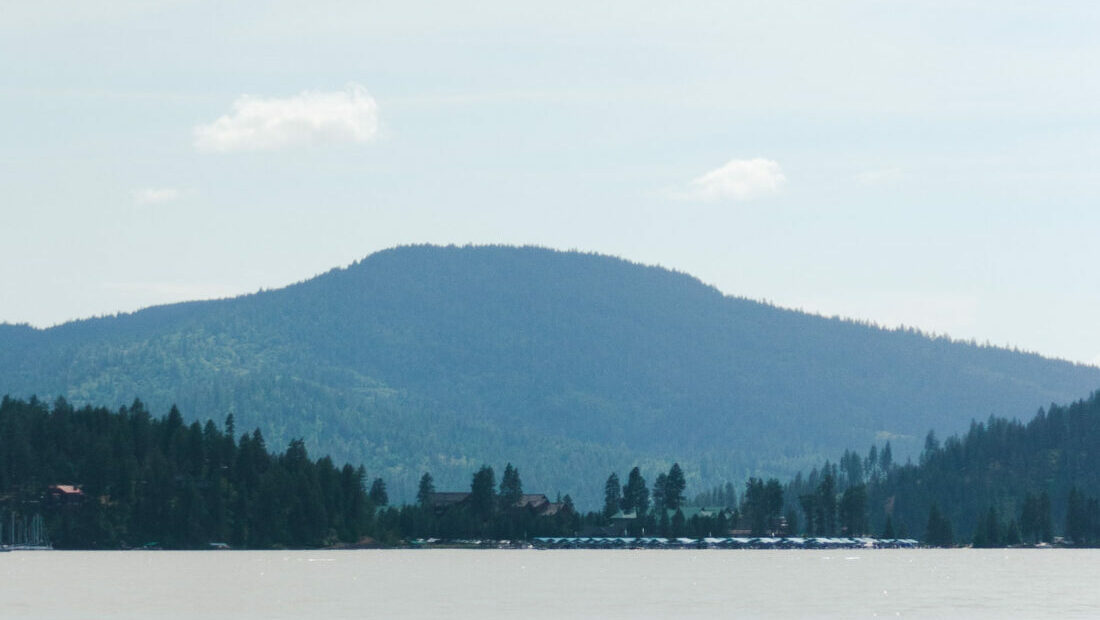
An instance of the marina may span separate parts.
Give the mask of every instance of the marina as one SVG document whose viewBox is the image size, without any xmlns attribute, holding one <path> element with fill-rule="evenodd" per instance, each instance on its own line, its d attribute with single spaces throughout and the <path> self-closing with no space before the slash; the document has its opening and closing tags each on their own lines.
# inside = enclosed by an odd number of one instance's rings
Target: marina
<svg viewBox="0 0 1100 620">
<path fill-rule="evenodd" d="M 412 540 L 411 547 L 445 547 L 450 546 L 476 548 L 508 549 L 512 548 L 609 550 L 614 549 L 747 549 L 772 550 L 875 549 L 915 549 L 921 547 L 920 541 L 913 539 L 886 539 L 866 537 L 706 537 L 700 538 L 678 537 L 673 538 L 657 537 L 537 537 L 527 541 L 470 539 L 450 540 L 433 538 Z"/>
</svg>

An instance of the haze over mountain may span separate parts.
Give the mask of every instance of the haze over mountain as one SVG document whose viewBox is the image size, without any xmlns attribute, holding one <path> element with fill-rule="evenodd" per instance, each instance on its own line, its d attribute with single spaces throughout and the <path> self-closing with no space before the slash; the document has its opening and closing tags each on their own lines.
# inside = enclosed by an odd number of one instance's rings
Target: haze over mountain
<svg viewBox="0 0 1100 620">
<path fill-rule="evenodd" d="M 271 447 L 281 450 L 292 438 L 303 437 L 311 450 L 366 464 L 371 475 L 385 476 L 397 497 L 408 497 L 422 471 L 431 471 L 440 489 L 468 487 L 470 474 L 482 463 L 518 465 L 528 491 L 573 493 L 583 504 L 594 502 L 607 474 L 639 464 L 647 475 L 680 461 L 693 488 L 755 474 L 788 475 L 844 450 L 892 440 L 896 455 L 915 454 L 929 428 L 943 435 L 966 429 L 973 417 L 1029 417 L 1043 404 L 1082 398 L 1100 386 L 1100 369 L 1020 352 L 816 316 L 725 295 L 687 275 L 605 256 L 534 248 L 414 246 L 391 249 L 293 286 L 231 299 L 160 306 L 125 315 L 82 320 L 43 330 L 0 324 L 0 393 L 120 406 L 139 396 L 158 415 L 176 402 L 186 418 L 221 420 L 233 412 L 238 430 L 260 427 Z"/>
</svg>

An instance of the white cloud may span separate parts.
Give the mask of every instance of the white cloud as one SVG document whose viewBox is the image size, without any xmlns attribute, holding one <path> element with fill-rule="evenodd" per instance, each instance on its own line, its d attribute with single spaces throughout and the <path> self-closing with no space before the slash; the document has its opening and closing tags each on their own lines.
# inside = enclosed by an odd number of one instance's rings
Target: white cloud
<svg viewBox="0 0 1100 620">
<path fill-rule="evenodd" d="M 787 180 L 777 161 L 761 158 L 740 160 L 732 160 L 721 167 L 711 171 L 691 181 L 689 190 L 682 197 L 704 201 L 746 201 L 777 193 Z"/>
<path fill-rule="evenodd" d="M 175 188 L 144 188 L 134 190 L 130 193 L 134 204 L 143 205 L 160 204 L 174 201 L 178 199 L 182 196 L 182 192 Z"/>
<path fill-rule="evenodd" d="M 194 146 L 203 151 L 271 150 L 292 146 L 342 142 L 367 142 L 375 136 L 378 130 L 377 103 L 362 86 L 352 84 L 342 91 L 328 92 L 306 91 L 288 98 L 262 98 L 245 95 L 234 100 L 232 112 L 210 123 L 197 126 L 194 130 Z"/>
<path fill-rule="evenodd" d="M 1091 365 L 1095 366 L 1100 367 L 1100 354 L 1098 354 L 1090 361 Z"/>
</svg>

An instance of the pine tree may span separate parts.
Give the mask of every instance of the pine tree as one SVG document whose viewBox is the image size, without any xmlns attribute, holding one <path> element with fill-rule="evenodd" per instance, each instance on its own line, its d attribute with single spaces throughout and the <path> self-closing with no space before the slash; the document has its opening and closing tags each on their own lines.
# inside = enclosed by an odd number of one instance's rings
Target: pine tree
<svg viewBox="0 0 1100 620">
<path fill-rule="evenodd" d="M 576 509 L 573 501 L 570 495 L 566 494 L 562 499 L 562 512 L 572 514 L 576 512 Z"/>
<path fill-rule="evenodd" d="M 862 484 L 855 486 L 850 486 L 843 493 L 839 509 L 842 528 L 846 531 L 848 536 L 866 533 L 867 529 L 866 503 L 867 497 L 866 486 Z"/>
<path fill-rule="evenodd" d="M 417 496 L 417 504 L 423 507 L 427 507 L 429 505 L 432 496 L 435 492 L 434 482 L 430 472 L 425 472 L 422 476 L 419 482 Z"/>
<path fill-rule="evenodd" d="M 616 473 L 611 473 L 605 484 L 605 499 L 602 513 L 605 518 L 608 518 L 615 514 L 619 511 L 622 500 L 622 488 L 618 477 Z"/>
<path fill-rule="evenodd" d="M 810 493 L 799 495 L 799 505 L 806 520 L 803 531 L 808 535 L 817 535 L 821 534 L 822 524 L 818 521 L 817 498 L 816 494 Z M 744 503 L 745 499 L 743 495 L 742 502 Z"/>
<path fill-rule="evenodd" d="M 1038 520 L 1040 536 L 1044 542 L 1049 542 L 1053 541 L 1053 525 L 1051 513 L 1051 501 L 1048 493 L 1044 490 L 1040 495 L 1038 509 L 1039 509 Z"/>
<path fill-rule="evenodd" d="M 835 535 L 836 529 L 836 500 L 835 479 L 826 462 L 826 468 L 817 489 L 815 507 L 817 512 L 816 519 L 819 525 L 818 535 L 831 536 Z"/>
<path fill-rule="evenodd" d="M 658 474 L 653 485 L 652 496 L 654 511 L 659 514 L 664 513 L 666 509 L 665 502 L 667 482 L 667 474 L 662 472 Z"/>
<path fill-rule="evenodd" d="M 368 496 L 373 505 L 379 507 L 383 507 L 388 505 L 388 495 L 385 483 L 382 478 L 375 478 L 372 483 Z"/>
<path fill-rule="evenodd" d="M 667 536 L 671 535 L 671 524 L 669 518 L 668 510 L 661 509 L 659 513 L 658 524 L 658 531 L 661 536 Z"/>
<path fill-rule="evenodd" d="M 896 538 L 895 530 L 894 529 L 893 520 L 891 515 L 887 515 L 886 518 L 883 531 L 881 538 L 888 540 L 892 540 Z"/>
<path fill-rule="evenodd" d="M 623 488 L 621 505 L 623 512 L 635 512 L 637 517 L 640 519 L 644 517 L 648 510 L 649 504 L 649 491 L 638 467 L 634 467 L 630 472 L 628 476 L 628 481 L 625 487 Z"/>
<path fill-rule="evenodd" d="M 685 535 L 685 529 L 686 523 L 684 515 L 681 509 L 677 508 L 671 519 L 670 528 L 670 536 L 675 537 L 681 537 Z"/>
<path fill-rule="evenodd" d="M 938 505 L 934 504 L 930 507 L 926 530 L 925 542 L 930 546 L 945 547 L 954 546 L 953 534 L 950 522 L 941 514 Z M 888 519 L 887 524 L 890 529 L 893 529 L 892 522 Z M 889 538 L 893 538 L 891 531 Z"/>
<path fill-rule="evenodd" d="M 484 464 L 473 476 L 471 486 L 470 506 L 475 516 L 484 521 L 493 516 L 496 504 L 495 491 L 496 483 L 493 468 Z"/>
<path fill-rule="evenodd" d="M 972 544 L 976 548 L 989 548 L 998 547 L 1003 544 L 1002 536 L 1002 530 L 999 518 L 996 509 L 991 506 L 986 514 L 979 522 L 976 528 Z"/>
<path fill-rule="evenodd" d="M 1039 542 L 1042 538 L 1042 527 L 1041 518 L 1039 517 L 1040 511 L 1039 498 L 1028 492 L 1023 499 L 1022 511 L 1020 520 L 1022 537 L 1027 540 L 1033 543 Z"/>
<path fill-rule="evenodd" d="M 799 531 L 799 523 L 797 511 L 794 508 L 786 510 L 785 517 L 787 528 L 783 535 L 793 535 Z"/>
<path fill-rule="evenodd" d="M 665 496 L 664 505 L 667 510 L 677 510 L 682 506 L 684 499 L 684 492 L 686 488 L 686 481 L 682 470 L 678 463 L 674 463 L 671 467 L 665 482 Z"/>
<path fill-rule="evenodd" d="M 1083 546 L 1088 543 L 1089 527 L 1089 518 L 1086 500 L 1075 485 L 1070 491 L 1067 501 L 1065 532 L 1067 539 L 1077 546 Z"/>
<path fill-rule="evenodd" d="M 1004 528 L 1003 540 L 1002 541 L 1005 546 L 1016 546 L 1021 544 L 1021 538 L 1019 526 L 1016 520 L 1012 519 Z"/>
<path fill-rule="evenodd" d="M 504 472 L 500 483 L 499 502 L 501 510 L 506 510 L 514 506 L 521 500 L 523 493 L 521 480 L 517 469 L 508 463 Z"/>
</svg>

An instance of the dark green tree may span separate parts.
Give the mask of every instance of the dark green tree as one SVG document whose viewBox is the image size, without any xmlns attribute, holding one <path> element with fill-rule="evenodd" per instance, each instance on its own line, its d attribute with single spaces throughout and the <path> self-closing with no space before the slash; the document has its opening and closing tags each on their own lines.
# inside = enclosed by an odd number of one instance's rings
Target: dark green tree
<svg viewBox="0 0 1100 620">
<path fill-rule="evenodd" d="M 897 538 L 894 528 L 892 516 L 887 514 L 885 521 L 883 530 L 881 538 L 888 540 L 892 540 Z"/>
<path fill-rule="evenodd" d="M 799 525 L 798 513 L 794 508 L 790 508 L 785 513 L 784 517 L 786 521 L 787 527 L 786 531 L 783 534 L 787 536 L 792 536 L 799 532 Z"/>
<path fill-rule="evenodd" d="M 817 489 L 815 501 L 815 520 L 818 525 L 817 535 L 832 536 L 836 534 L 836 491 L 835 480 L 826 463 L 825 472 Z"/>
<path fill-rule="evenodd" d="M 686 488 L 686 482 L 684 474 L 678 463 L 674 463 L 668 473 L 665 484 L 664 507 L 669 510 L 679 510 L 683 503 L 684 499 L 684 492 Z"/>
<path fill-rule="evenodd" d="M 1067 501 L 1065 533 L 1070 542 L 1078 546 L 1084 546 L 1090 543 L 1091 517 L 1088 510 L 1087 500 L 1076 486 L 1070 490 Z"/>
<path fill-rule="evenodd" d="M 637 517 L 640 519 L 646 515 L 649 505 L 649 492 L 645 480 L 642 476 L 638 467 L 634 467 L 629 473 L 627 483 L 623 489 L 622 494 L 621 508 L 625 512 L 636 512 Z"/>
<path fill-rule="evenodd" d="M 1049 494 L 1045 490 L 1040 494 L 1038 507 L 1039 511 L 1038 518 L 1038 527 L 1042 540 L 1046 542 L 1052 542 L 1054 537 L 1053 530 L 1053 522 L 1051 512 L 1051 502 Z"/>
<path fill-rule="evenodd" d="M 998 547 L 1003 544 L 1002 535 L 1002 526 L 997 512 L 995 508 L 991 506 L 983 517 L 976 526 L 972 544 L 976 548 L 989 548 Z"/>
<path fill-rule="evenodd" d="M 667 474 L 662 472 L 658 474 L 655 480 L 652 491 L 653 509 L 658 515 L 664 513 L 666 508 L 665 503 L 667 480 Z"/>
<path fill-rule="evenodd" d="M 1022 510 L 1020 520 L 1021 532 L 1022 538 L 1032 543 L 1039 543 L 1042 539 L 1042 522 L 1039 498 L 1031 493 L 1027 493 L 1024 497 L 1022 505 Z"/>
<path fill-rule="evenodd" d="M 425 472 L 420 479 L 418 486 L 417 499 L 417 504 L 423 507 L 428 506 L 432 495 L 435 493 L 434 480 L 429 472 Z"/>
<path fill-rule="evenodd" d="M 867 514 L 867 494 L 865 485 L 860 484 L 855 486 L 850 486 L 844 491 L 839 507 L 839 512 L 841 527 L 848 536 L 853 536 L 866 533 L 868 529 Z"/>
<path fill-rule="evenodd" d="M 499 501 L 501 510 L 505 510 L 515 505 L 521 500 L 523 493 L 522 484 L 518 470 L 508 463 L 502 476 L 500 484 Z"/>
<path fill-rule="evenodd" d="M 389 500 L 386 485 L 382 478 L 375 478 L 373 481 L 368 495 L 371 502 L 374 506 L 381 507 L 388 506 Z"/>
<path fill-rule="evenodd" d="M 807 493 L 799 496 L 799 505 L 805 517 L 805 523 L 803 531 L 806 535 L 814 535 L 820 532 L 823 526 L 818 520 L 817 499 L 817 495 L 812 493 Z"/>
<path fill-rule="evenodd" d="M 1018 523 L 1015 519 L 1011 519 L 1005 527 L 1002 539 L 1003 544 L 1010 547 L 1020 545 L 1022 541 Z"/>
<path fill-rule="evenodd" d="M 496 503 L 495 490 L 496 484 L 494 470 L 488 465 L 484 465 L 473 475 L 471 486 L 470 506 L 475 516 L 483 521 L 492 517 L 495 512 Z"/>
<path fill-rule="evenodd" d="M 685 517 L 681 509 L 677 508 L 672 517 L 670 523 L 670 530 L 669 535 L 673 537 L 683 537 L 686 533 L 686 522 Z"/>
<path fill-rule="evenodd" d="M 771 533 L 776 518 L 782 508 L 782 489 L 777 480 L 766 483 L 761 479 L 753 477 L 747 481 L 745 491 L 742 497 L 742 503 L 741 512 L 747 517 L 753 536 L 765 536 Z"/>
<path fill-rule="evenodd" d="M 954 537 L 950 522 L 942 514 L 938 506 L 934 504 L 930 507 L 926 529 L 925 541 L 929 546 L 944 547 L 951 547 L 954 543 Z M 892 528 L 892 523 L 887 522 L 891 530 Z"/>
<path fill-rule="evenodd" d="M 605 484 L 603 515 L 607 519 L 618 512 L 620 508 L 622 500 L 622 489 L 620 481 L 616 473 L 612 472 L 608 478 Z"/>
</svg>

